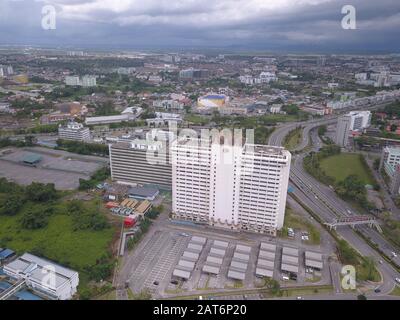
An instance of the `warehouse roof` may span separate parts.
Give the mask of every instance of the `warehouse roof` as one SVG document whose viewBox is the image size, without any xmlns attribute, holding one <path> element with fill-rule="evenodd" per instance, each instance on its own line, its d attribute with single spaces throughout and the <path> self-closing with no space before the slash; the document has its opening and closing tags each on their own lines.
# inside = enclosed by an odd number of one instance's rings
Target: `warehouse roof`
<svg viewBox="0 0 400 320">
<path fill-rule="evenodd" d="M 6 259 L 13 255 L 15 252 L 13 250 L 9 249 L 5 249 L 0 252 L 0 260 Z"/>
<path fill-rule="evenodd" d="M 305 263 L 306 267 L 310 267 L 318 269 L 322 269 L 323 267 L 323 263 L 322 261 L 318 261 L 307 259 L 306 258 Z"/>
<path fill-rule="evenodd" d="M 282 262 L 293 265 L 298 265 L 299 263 L 299 258 L 294 256 L 282 255 Z"/>
<path fill-rule="evenodd" d="M 232 279 L 239 280 L 244 280 L 245 278 L 245 273 L 238 271 L 229 269 L 227 277 Z"/>
<path fill-rule="evenodd" d="M 218 266 L 216 266 L 205 264 L 203 267 L 202 271 L 204 272 L 213 274 L 218 275 L 220 271 L 220 267 Z"/>
<path fill-rule="evenodd" d="M 199 254 L 198 253 L 194 253 L 189 251 L 185 251 L 182 256 L 183 257 L 188 258 L 185 260 L 190 260 L 197 261 L 199 257 Z"/>
<path fill-rule="evenodd" d="M 238 260 L 248 261 L 249 260 L 249 256 L 248 254 L 244 254 L 237 252 L 235 252 L 233 256 L 233 259 Z"/>
<path fill-rule="evenodd" d="M 149 187 L 144 187 L 137 186 L 129 188 L 128 192 L 129 196 L 135 198 L 135 197 L 142 198 L 154 198 L 158 195 L 159 191 L 157 188 Z"/>
<path fill-rule="evenodd" d="M 276 251 L 276 245 L 274 244 L 269 243 L 261 242 L 260 247 L 261 250 L 270 251 Z"/>
<path fill-rule="evenodd" d="M 256 275 L 259 276 L 263 276 L 272 278 L 273 276 L 273 270 L 264 269 L 264 268 L 257 267 L 256 270 Z"/>
<path fill-rule="evenodd" d="M 21 160 L 25 163 L 32 164 L 34 164 L 40 162 L 42 160 L 42 156 L 41 156 L 37 154 L 32 153 L 27 155 Z"/>
<path fill-rule="evenodd" d="M 270 261 L 262 259 L 259 258 L 257 261 L 257 266 L 259 267 L 263 267 L 269 269 L 274 268 L 274 261 Z"/>
<path fill-rule="evenodd" d="M 183 270 L 176 268 L 175 268 L 173 272 L 173 276 L 188 280 L 190 277 L 191 273 L 189 271 Z"/>
<path fill-rule="evenodd" d="M 186 260 L 182 258 L 181 258 L 178 263 L 178 265 L 184 267 L 188 269 L 193 270 L 195 265 L 195 262 Z"/>
<path fill-rule="evenodd" d="M 238 252 L 246 253 L 250 253 L 251 249 L 251 247 L 243 245 L 238 244 L 237 246 L 236 244 L 236 248 L 235 251 Z"/>
<path fill-rule="evenodd" d="M 216 248 L 212 247 L 210 250 L 210 255 L 221 256 L 223 257 L 225 254 L 226 250 L 224 249 Z"/>
<path fill-rule="evenodd" d="M 218 257 L 208 256 L 206 261 L 213 264 L 221 265 L 223 261 L 223 258 Z"/>
<path fill-rule="evenodd" d="M 200 253 L 203 247 L 204 246 L 193 243 L 189 243 L 187 247 L 187 250 L 198 253 Z"/>
<path fill-rule="evenodd" d="M 283 247 L 282 253 L 285 255 L 296 256 L 300 255 L 298 254 L 299 250 L 295 248 L 287 247 Z"/>
<path fill-rule="evenodd" d="M 293 273 L 298 273 L 299 269 L 299 267 L 297 266 L 287 264 L 283 263 L 282 262 L 281 269 L 283 271 L 285 271 Z"/>
<path fill-rule="evenodd" d="M 320 253 L 308 251 L 305 251 L 305 258 L 307 259 L 311 259 L 317 261 L 322 261 L 322 254 Z"/>
<path fill-rule="evenodd" d="M 214 240 L 213 243 L 213 245 L 214 247 L 227 248 L 229 243 L 225 241 L 218 240 Z"/>
<path fill-rule="evenodd" d="M 207 239 L 208 238 L 197 236 L 192 236 L 191 241 L 193 243 L 198 243 L 204 245 L 206 243 Z"/>
<path fill-rule="evenodd" d="M 260 251 L 259 254 L 259 258 L 270 260 L 275 260 L 275 252 L 265 251 Z"/>
<path fill-rule="evenodd" d="M 240 262 L 238 261 L 232 260 L 230 266 L 232 268 L 241 270 L 245 271 L 247 268 L 247 263 Z"/>
</svg>

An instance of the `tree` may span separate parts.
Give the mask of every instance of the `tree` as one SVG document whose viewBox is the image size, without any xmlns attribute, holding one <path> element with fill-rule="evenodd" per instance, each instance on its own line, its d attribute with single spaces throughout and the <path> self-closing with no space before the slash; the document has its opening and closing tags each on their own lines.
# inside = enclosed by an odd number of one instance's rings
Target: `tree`
<svg viewBox="0 0 400 320">
<path fill-rule="evenodd" d="M 28 200 L 40 202 L 45 202 L 56 199 L 57 197 L 57 192 L 53 183 L 45 184 L 33 182 L 28 186 L 26 188 L 26 196 Z"/>
<path fill-rule="evenodd" d="M 361 294 L 357 296 L 357 300 L 367 300 L 367 297 L 363 294 Z"/>
<path fill-rule="evenodd" d="M 25 213 L 22 217 L 21 222 L 23 228 L 28 229 L 38 229 L 42 228 L 46 226 L 48 222 L 48 217 L 52 212 L 52 210 L 48 208 L 47 210 L 43 210 L 42 208 L 31 208 L 30 210 Z"/>
<path fill-rule="evenodd" d="M 23 196 L 17 193 L 15 194 L 11 194 L 2 202 L 4 203 L 0 203 L 0 215 L 14 215 L 18 213 L 18 212 L 24 204 L 25 200 Z"/>
</svg>

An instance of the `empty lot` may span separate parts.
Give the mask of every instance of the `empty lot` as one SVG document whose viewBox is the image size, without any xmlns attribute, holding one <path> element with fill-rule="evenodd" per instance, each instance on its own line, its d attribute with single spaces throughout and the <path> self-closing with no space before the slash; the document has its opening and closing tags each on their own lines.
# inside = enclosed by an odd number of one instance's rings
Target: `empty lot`
<svg viewBox="0 0 400 320">
<path fill-rule="evenodd" d="M 86 156 L 82 156 L 62 151 L 43 148 L 7 148 L 1 150 L 0 159 L 0 177 L 4 177 L 19 184 L 27 185 L 33 182 L 50 183 L 54 183 L 56 188 L 60 190 L 67 190 L 76 189 L 79 185 L 79 179 L 89 179 L 94 172 L 107 164 L 107 159 L 98 157 Z M 35 167 L 23 164 L 21 160 L 32 153 L 40 155 L 42 159 Z"/>
</svg>

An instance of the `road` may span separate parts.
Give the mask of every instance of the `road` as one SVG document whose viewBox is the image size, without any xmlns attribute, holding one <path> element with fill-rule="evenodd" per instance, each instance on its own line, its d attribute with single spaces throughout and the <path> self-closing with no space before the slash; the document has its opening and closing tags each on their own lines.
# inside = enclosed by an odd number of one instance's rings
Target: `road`
<svg viewBox="0 0 400 320">
<path fill-rule="evenodd" d="M 290 180 L 294 187 L 293 195 L 303 204 L 310 209 L 325 222 L 329 222 L 338 217 L 355 215 L 359 214 L 345 202 L 337 196 L 333 190 L 316 180 L 305 172 L 302 165 L 304 154 L 295 155 L 291 167 Z M 336 232 L 363 256 L 370 256 L 376 261 L 382 261 L 376 265 L 383 278 L 383 282 L 380 287 L 382 294 L 387 294 L 391 292 L 395 285 L 395 278 L 400 276 L 400 274 L 393 268 L 391 264 L 387 263 L 377 251 L 369 246 L 367 242 L 358 235 L 354 230 L 349 227 L 341 227 Z M 276 145 L 281 145 L 284 139 L 286 134 L 299 125 L 303 126 L 303 142 L 298 146 L 297 150 L 301 150 L 311 142 L 314 151 L 320 147 L 321 143 L 315 129 L 321 125 L 335 122 L 337 117 L 330 118 L 299 123 L 293 123 L 278 128 L 271 136 L 269 140 L 269 144 Z M 375 230 L 365 227 L 356 228 L 365 236 L 371 239 L 372 242 L 376 243 L 385 254 L 390 256 L 391 252 L 397 250 L 389 243 Z M 394 261 L 399 264 L 398 258 Z M 371 296 L 377 295 L 372 292 Z"/>
</svg>

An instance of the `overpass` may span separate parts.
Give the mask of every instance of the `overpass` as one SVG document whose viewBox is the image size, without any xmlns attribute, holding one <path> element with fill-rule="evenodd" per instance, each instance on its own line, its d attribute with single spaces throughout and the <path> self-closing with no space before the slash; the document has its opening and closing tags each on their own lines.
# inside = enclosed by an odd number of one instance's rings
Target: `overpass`
<svg viewBox="0 0 400 320">
<path fill-rule="evenodd" d="M 382 234 L 382 230 L 378 222 L 375 217 L 364 215 L 359 215 L 357 216 L 350 216 L 338 218 L 330 222 L 325 223 L 325 226 L 326 225 L 332 229 L 337 230 L 335 229 L 339 226 L 349 226 L 353 227 L 357 225 L 362 225 L 366 224 L 370 227 L 375 227 Z"/>
</svg>

